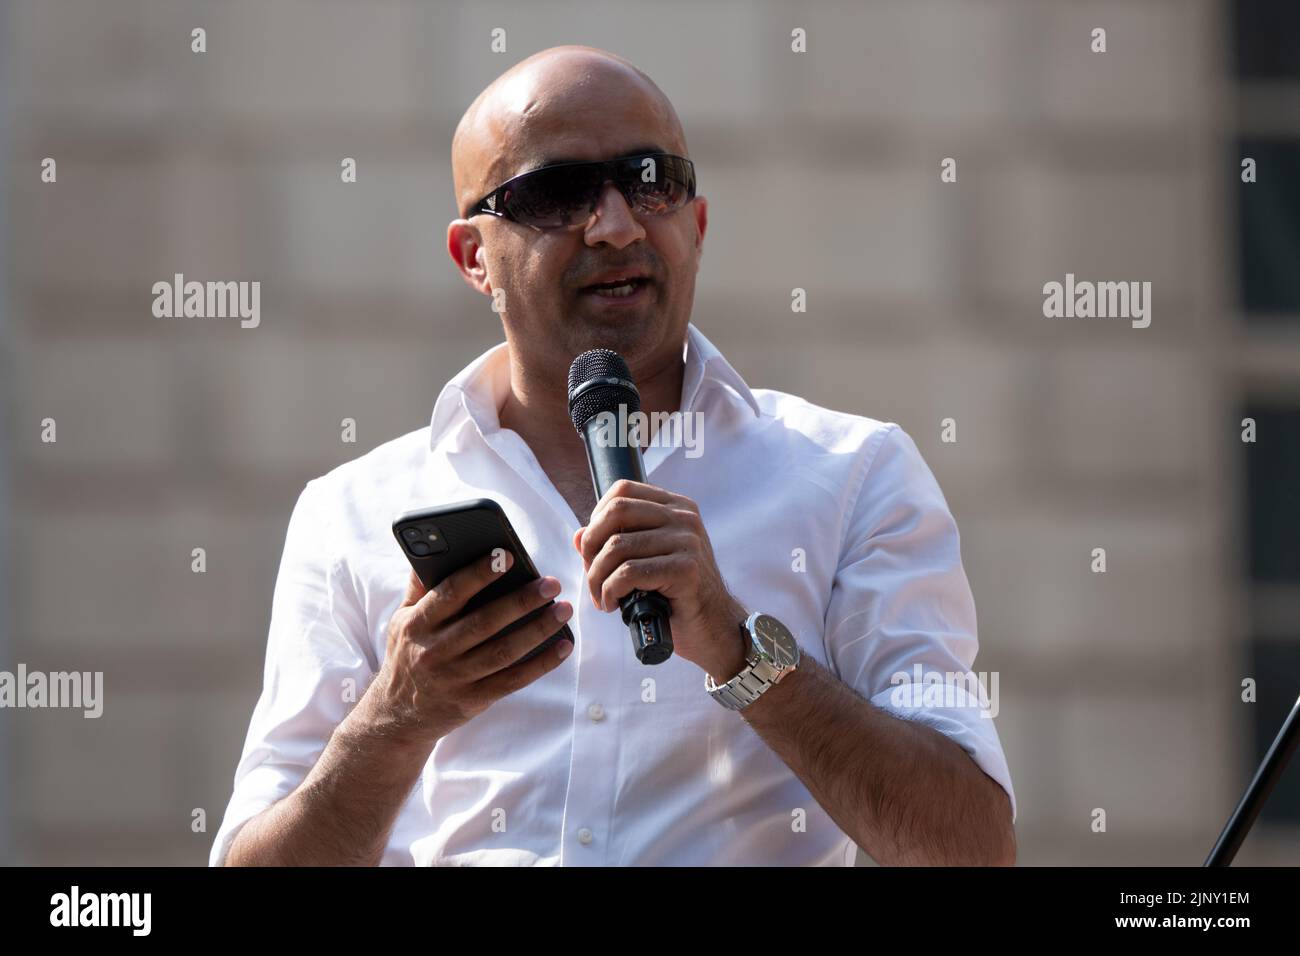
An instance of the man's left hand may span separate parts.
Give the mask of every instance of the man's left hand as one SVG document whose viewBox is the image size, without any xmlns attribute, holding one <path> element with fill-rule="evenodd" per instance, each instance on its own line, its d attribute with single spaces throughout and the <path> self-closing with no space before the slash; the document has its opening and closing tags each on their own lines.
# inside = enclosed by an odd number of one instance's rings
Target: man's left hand
<svg viewBox="0 0 1300 956">
<path fill-rule="evenodd" d="M 672 604 L 671 628 L 675 653 L 701 666 L 718 684 L 727 681 L 745 665 L 746 647 L 740 627 L 748 612 L 729 592 L 721 576 L 696 502 L 652 485 L 624 479 L 614 483 L 596 505 L 588 525 L 575 533 L 573 543 L 583 558 L 593 603 L 603 611 L 619 611 L 619 599 L 635 590 L 657 591 Z"/>
</svg>

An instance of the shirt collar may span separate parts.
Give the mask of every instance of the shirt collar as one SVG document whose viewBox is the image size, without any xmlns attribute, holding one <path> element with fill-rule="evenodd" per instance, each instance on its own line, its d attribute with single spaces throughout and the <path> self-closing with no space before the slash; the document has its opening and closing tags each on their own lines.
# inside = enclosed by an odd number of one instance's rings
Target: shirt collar
<svg viewBox="0 0 1300 956">
<path fill-rule="evenodd" d="M 434 447 L 462 413 L 475 423 L 481 433 L 486 434 L 500 429 L 499 412 L 509 388 L 510 378 L 508 344 L 502 341 L 474 360 L 447 383 L 436 400 L 431 421 L 430 446 Z M 688 410 L 693 408 L 706 381 L 729 387 L 746 402 L 756 417 L 761 416 L 760 406 L 747 384 L 716 347 L 692 323 L 688 323 L 688 330 L 683 352 L 684 368 L 681 409 Z"/>
<path fill-rule="evenodd" d="M 756 398 L 741 376 L 702 332 L 692 324 L 688 324 L 688 333 L 683 355 L 685 365 L 681 409 L 687 411 L 694 408 L 699 393 L 704 383 L 711 382 L 730 387 L 736 394 L 746 402 L 756 417 L 761 417 L 761 410 Z"/>
</svg>

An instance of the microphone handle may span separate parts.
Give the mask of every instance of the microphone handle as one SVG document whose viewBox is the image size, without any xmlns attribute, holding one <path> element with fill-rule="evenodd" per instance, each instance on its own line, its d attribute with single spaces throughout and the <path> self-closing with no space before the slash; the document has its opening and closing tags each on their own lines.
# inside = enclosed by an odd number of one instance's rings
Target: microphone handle
<svg viewBox="0 0 1300 956">
<path fill-rule="evenodd" d="M 638 661 L 646 665 L 660 664 L 672 656 L 673 646 L 670 622 L 671 606 L 667 599 L 655 591 L 634 590 L 619 600 L 622 618 L 628 627 Z M 645 473 L 639 448 L 625 441 L 612 445 L 604 444 L 609 432 L 601 426 L 600 415 L 592 417 L 584 427 L 583 436 L 596 495 L 599 501 L 613 484 L 622 479 L 645 482 Z"/>
</svg>

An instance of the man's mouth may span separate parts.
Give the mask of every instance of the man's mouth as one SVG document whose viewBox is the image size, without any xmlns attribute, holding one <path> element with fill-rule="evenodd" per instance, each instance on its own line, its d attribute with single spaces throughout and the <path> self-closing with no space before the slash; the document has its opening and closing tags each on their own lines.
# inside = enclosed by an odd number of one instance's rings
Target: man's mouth
<svg viewBox="0 0 1300 956">
<path fill-rule="evenodd" d="M 632 277 L 593 284 L 582 288 L 581 292 L 608 299 L 630 298 L 651 282 L 647 277 Z"/>
</svg>

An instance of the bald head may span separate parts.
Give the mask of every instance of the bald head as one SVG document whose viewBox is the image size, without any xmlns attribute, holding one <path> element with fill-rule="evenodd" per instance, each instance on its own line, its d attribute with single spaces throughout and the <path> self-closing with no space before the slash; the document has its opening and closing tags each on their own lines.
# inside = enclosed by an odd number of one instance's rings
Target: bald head
<svg viewBox="0 0 1300 956">
<path fill-rule="evenodd" d="M 498 77 L 474 100 L 458 124 L 452 143 L 452 167 L 458 214 L 504 181 L 530 169 L 556 161 L 610 158 L 642 150 L 657 150 L 688 156 L 683 130 L 672 104 L 648 76 L 623 58 L 597 48 L 571 45 L 549 48 L 526 58 Z"/>
</svg>

